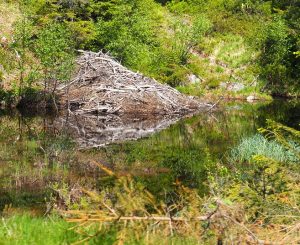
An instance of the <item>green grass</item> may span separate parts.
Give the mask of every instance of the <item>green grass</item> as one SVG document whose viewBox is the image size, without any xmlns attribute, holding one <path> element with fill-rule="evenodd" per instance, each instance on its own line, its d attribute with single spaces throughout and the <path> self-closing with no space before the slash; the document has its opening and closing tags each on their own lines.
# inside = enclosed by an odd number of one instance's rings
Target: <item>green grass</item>
<svg viewBox="0 0 300 245">
<path fill-rule="evenodd" d="M 57 218 L 30 217 L 29 215 L 22 215 L 20 216 L 15 216 L 8 218 L 2 218 L 0 222 L 0 245 L 47 245 L 68 244 L 76 241 L 80 237 L 72 231 L 68 230 L 71 226 L 71 225 L 61 219 Z"/>
<path fill-rule="evenodd" d="M 83 240 L 87 236 L 81 236 L 71 229 L 75 225 L 67 222 L 60 218 L 56 217 L 46 218 L 48 217 L 34 217 L 24 214 L 0 219 L 0 245 L 58 245 L 71 244 Z M 106 245 L 116 244 L 116 233 L 112 230 L 108 230 L 104 233 L 102 233 L 88 241 L 82 244 L 99 245 L 97 244 Z M 157 244 L 163 240 L 163 244 L 186 245 L 198 243 L 194 239 L 186 237 L 163 238 L 157 235 L 156 235 L 151 238 L 152 244 Z M 130 245 L 134 244 L 139 245 L 150 244 L 143 238 L 137 241 L 133 238 L 130 242 L 125 242 L 125 244 Z M 95 234 L 94 229 L 87 229 L 86 232 L 91 235 Z"/>
<path fill-rule="evenodd" d="M 199 97 L 203 96 L 204 91 L 202 87 L 201 89 L 201 86 L 197 84 L 189 84 L 191 85 L 181 86 L 176 87 L 177 90 L 182 93 L 193 96 L 199 96 Z"/>
<path fill-rule="evenodd" d="M 241 35 L 233 34 L 222 35 L 217 33 L 216 34 L 208 36 L 204 39 L 202 43 L 198 46 L 198 50 L 191 55 L 189 63 L 187 67 L 191 74 L 198 76 L 201 80 L 197 87 L 193 85 L 192 86 L 187 83 L 182 87 L 180 87 L 180 91 L 191 95 L 198 95 L 199 93 L 193 91 L 193 88 L 202 90 L 202 94 L 206 94 L 209 92 L 216 94 L 220 93 L 222 95 L 233 97 L 246 97 L 259 90 L 259 86 L 260 82 L 257 75 L 258 73 L 257 67 L 253 61 L 256 59 L 258 54 Z M 245 91 L 239 91 L 238 93 L 231 95 L 232 91 L 227 91 L 219 87 L 220 84 L 225 82 L 237 82 L 245 85 Z M 264 96 L 256 96 L 260 98 L 265 99 Z"/>
<path fill-rule="evenodd" d="M 83 240 L 89 233 L 92 237 L 97 231 L 94 226 L 85 229 L 86 234 L 85 235 L 81 235 L 77 233 L 72 229 L 77 224 L 71 224 L 60 218 L 55 216 L 45 217 L 33 217 L 27 214 L 20 215 L 17 215 L 6 218 L 2 218 L 0 221 L 0 245 L 58 245 L 71 244 Z M 116 234 L 113 230 L 109 230 L 92 238 L 89 242 L 84 244 L 96 245 L 98 244 L 105 245 L 114 244 L 116 240 Z"/>
<path fill-rule="evenodd" d="M 287 150 L 281 145 L 274 141 L 270 141 L 264 138 L 262 135 L 257 134 L 251 137 L 242 139 L 241 143 L 236 147 L 231 150 L 229 157 L 229 161 L 233 163 L 243 163 L 247 162 L 248 163 L 252 161 L 253 156 L 258 155 L 263 155 L 270 158 L 280 162 L 296 162 L 298 159 L 292 152 Z"/>
</svg>

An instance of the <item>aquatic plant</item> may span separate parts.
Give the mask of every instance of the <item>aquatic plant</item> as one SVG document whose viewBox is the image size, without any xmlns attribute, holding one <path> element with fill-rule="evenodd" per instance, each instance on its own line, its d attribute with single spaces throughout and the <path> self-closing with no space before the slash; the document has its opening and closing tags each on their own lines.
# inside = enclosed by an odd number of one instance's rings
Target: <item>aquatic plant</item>
<svg viewBox="0 0 300 245">
<path fill-rule="evenodd" d="M 239 145 L 232 149 L 229 155 L 229 162 L 234 163 L 243 163 L 250 162 L 255 155 L 262 155 L 270 158 L 280 162 L 295 162 L 298 160 L 295 154 L 290 150 L 285 148 L 284 146 L 273 140 L 269 140 L 259 134 L 246 138 L 242 139 Z"/>
</svg>

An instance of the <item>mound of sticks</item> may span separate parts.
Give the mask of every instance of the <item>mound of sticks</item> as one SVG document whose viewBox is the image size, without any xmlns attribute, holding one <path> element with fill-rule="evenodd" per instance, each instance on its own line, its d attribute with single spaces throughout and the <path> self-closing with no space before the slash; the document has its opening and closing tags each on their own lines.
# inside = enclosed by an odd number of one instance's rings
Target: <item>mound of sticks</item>
<svg viewBox="0 0 300 245">
<path fill-rule="evenodd" d="M 67 84 L 59 87 L 58 90 L 62 95 L 63 105 L 68 105 L 69 110 L 78 114 L 95 114 L 99 115 L 116 114 L 125 114 L 129 113 L 137 115 L 157 114 L 164 115 L 183 115 L 198 111 L 209 106 L 193 98 L 180 93 L 175 89 L 167 85 L 159 83 L 154 79 L 146 77 L 139 73 L 134 72 L 126 68 L 109 55 L 102 52 L 80 51 L 82 54 L 78 59 L 79 70 L 75 78 Z"/>
</svg>

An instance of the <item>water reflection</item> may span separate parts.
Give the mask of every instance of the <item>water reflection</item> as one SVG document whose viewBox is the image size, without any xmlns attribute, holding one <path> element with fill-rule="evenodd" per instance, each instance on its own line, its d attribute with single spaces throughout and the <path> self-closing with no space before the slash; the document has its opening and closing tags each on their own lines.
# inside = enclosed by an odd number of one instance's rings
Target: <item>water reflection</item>
<svg viewBox="0 0 300 245">
<path fill-rule="evenodd" d="M 134 140 L 146 137 L 154 133 L 163 130 L 180 119 L 176 116 L 168 117 L 158 115 L 150 118 L 132 115 L 123 116 L 113 115 L 113 114 L 104 116 L 68 114 L 56 118 L 51 126 L 60 131 L 67 133 L 77 143 L 79 148 L 84 149 L 96 147 L 101 147 L 110 144 L 124 142 L 130 140 Z"/>
<path fill-rule="evenodd" d="M 17 112 L 0 112 L 0 211 L 6 203 L 16 206 L 44 205 L 49 190 L 48 186 L 55 182 L 64 182 L 71 185 L 77 183 L 93 188 L 101 188 L 104 182 L 100 181 L 101 171 L 92 163 L 95 161 L 100 162 L 124 174 L 132 174 L 144 182 L 149 189 L 158 195 L 171 188 L 176 180 L 181 181 L 185 184 L 205 191 L 206 170 L 210 167 L 204 165 L 212 161 L 223 161 L 227 151 L 236 144 L 242 137 L 254 134 L 258 128 L 264 126 L 267 118 L 281 122 L 299 129 L 300 117 L 300 102 L 289 102 L 275 101 L 269 105 L 257 104 L 229 103 L 216 112 L 209 114 L 205 113 L 178 121 L 176 124 L 170 126 L 174 119 L 162 121 L 136 119 L 131 121 L 111 118 L 100 118 L 95 117 L 90 120 L 83 118 L 75 118 L 35 116 L 25 116 Z M 145 137 L 139 140 L 107 145 L 98 149 L 83 150 L 77 151 L 78 145 L 82 148 L 98 145 L 103 145 L 125 139 Z M 169 127 L 158 133 L 152 133 L 165 127 Z"/>
</svg>

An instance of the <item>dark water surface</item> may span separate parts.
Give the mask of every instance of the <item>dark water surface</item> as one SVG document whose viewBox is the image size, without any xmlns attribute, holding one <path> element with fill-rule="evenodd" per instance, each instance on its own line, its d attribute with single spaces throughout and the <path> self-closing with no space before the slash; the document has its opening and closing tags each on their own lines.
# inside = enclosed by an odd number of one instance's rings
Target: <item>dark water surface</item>
<svg viewBox="0 0 300 245">
<path fill-rule="evenodd" d="M 142 181 L 152 191 L 158 194 L 171 188 L 175 180 L 180 180 L 186 185 L 203 190 L 207 167 L 203 164 L 212 161 L 225 161 L 227 152 L 238 143 L 242 137 L 246 137 L 256 133 L 257 129 L 264 126 L 266 119 L 272 119 L 298 129 L 300 121 L 300 101 L 281 101 L 277 100 L 269 104 L 228 103 L 212 113 L 202 113 L 196 116 L 180 120 L 171 126 L 168 120 L 158 120 L 134 119 L 129 124 L 117 118 L 99 118 L 91 120 L 74 118 L 65 123 L 65 118 L 56 118 L 49 116 L 37 116 L 23 115 L 19 112 L 0 111 L 0 211 L 7 205 L 11 204 L 14 208 L 43 207 L 51 195 L 51 189 L 58 185 L 82 185 L 92 188 L 100 188 L 103 184 L 102 178 L 103 174 L 93 162 L 99 162 L 119 173 L 131 174 Z M 99 149 L 77 150 L 91 145 L 103 145 Z M 146 137 L 140 139 L 111 144 L 103 146 L 108 143 L 117 142 L 121 139 L 132 139 L 138 137 Z M 169 127 L 159 132 L 155 131 Z"/>
</svg>

